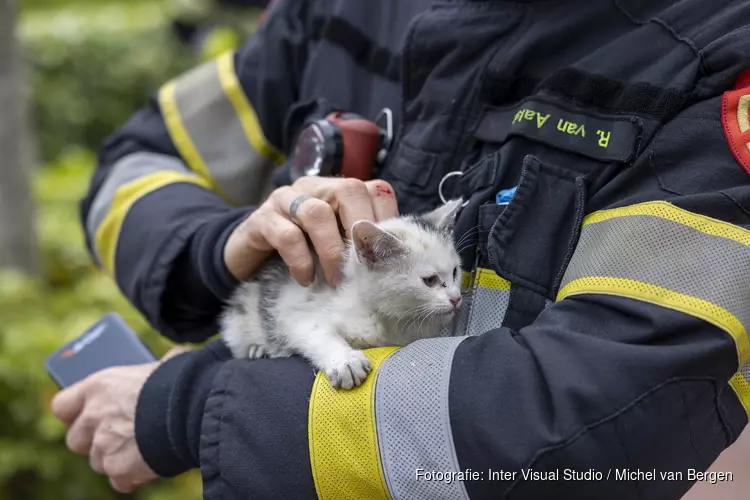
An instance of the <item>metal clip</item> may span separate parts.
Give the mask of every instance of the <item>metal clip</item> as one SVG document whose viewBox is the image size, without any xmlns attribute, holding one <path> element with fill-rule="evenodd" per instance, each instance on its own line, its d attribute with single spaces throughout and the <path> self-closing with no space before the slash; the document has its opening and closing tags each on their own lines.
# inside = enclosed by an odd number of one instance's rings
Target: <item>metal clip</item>
<svg viewBox="0 0 750 500">
<path fill-rule="evenodd" d="M 459 177 L 463 175 L 463 172 L 459 170 L 453 171 L 446 174 L 441 180 L 438 186 L 438 193 L 441 200 L 443 204 L 447 204 L 449 200 L 444 196 L 443 191 L 445 181 L 450 178 L 458 176 Z M 462 203 L 461 207 L 464 207 L 470 202 L 467 200 Z"/>
<path fill-rule="evenodd" d="M 376 159 L 379 164 L 383 164 L 387 158 L 393 139 L 393 117 L 392 110 L 386 107 L 379 112 L 375 119 L 375 123 L 379 125 L 380 120 L 385 119 L 385 134 L 381 149 L 378 151 Z"/>
</svg>

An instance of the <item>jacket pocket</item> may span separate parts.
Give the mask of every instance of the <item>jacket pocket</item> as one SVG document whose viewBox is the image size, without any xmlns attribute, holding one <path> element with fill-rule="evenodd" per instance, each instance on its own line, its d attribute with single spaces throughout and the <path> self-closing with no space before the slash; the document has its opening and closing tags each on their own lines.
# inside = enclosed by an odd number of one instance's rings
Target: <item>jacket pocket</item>
<svg viewBox="0 0 750 500">
<path fill-rule="evenodd" d="M 549 299 L 553 299 L 577 242 L 584 213 L 585 195 L 585 184 L 583 175 L 551 165 L 543 163 L 533 156 L 527 156 L 524 161 L 519 183 L 513 199 L 498 216 L 488 235 L 487 257 L 493 269 L 501 276 L 516 285 L 522 286 L 540 294 Z"/>
</svg>

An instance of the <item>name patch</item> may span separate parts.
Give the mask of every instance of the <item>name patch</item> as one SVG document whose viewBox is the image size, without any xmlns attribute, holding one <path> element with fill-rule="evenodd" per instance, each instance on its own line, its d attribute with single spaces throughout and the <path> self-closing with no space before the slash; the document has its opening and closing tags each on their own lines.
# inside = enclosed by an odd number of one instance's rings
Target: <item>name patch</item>
<svg viewBox="0 0 750 500">
<path fill-rule="evenodd" d="M 630 159 L 634 151 L 638 132 L 638 126 L 634 118 L 576 110 L 537 96 L 527 99 L 520 104 L 512 107 L 488 107 L 474 135 L 478 139 L 486 142 L 501 143 L 511 136 L 521 136 L 552 146 L 599 160 L 624 162 Z"/>
</svg>

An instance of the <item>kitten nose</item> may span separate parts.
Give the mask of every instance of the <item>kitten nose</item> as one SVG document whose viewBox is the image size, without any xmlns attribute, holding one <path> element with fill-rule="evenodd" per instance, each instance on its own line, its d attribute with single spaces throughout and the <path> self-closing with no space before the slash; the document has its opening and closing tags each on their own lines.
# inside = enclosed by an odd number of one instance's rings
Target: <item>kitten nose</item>
<svg viewBox="0 0 750 500">
<path fill-rule="evenodd" d="M 449 299 L 455 310 L 456 309 L 459 307 L 459 306 L 461 302 L 461 296 L 459 295 L 460 296 L 455 296 L 449 297 Z"/>
</svg>

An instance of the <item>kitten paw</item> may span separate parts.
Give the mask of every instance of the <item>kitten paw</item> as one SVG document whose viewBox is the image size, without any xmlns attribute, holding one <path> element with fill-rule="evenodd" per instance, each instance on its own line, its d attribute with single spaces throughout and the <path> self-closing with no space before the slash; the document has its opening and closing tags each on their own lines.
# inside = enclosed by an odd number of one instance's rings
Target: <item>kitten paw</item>
<svg viewBox="0 0 750 500">
<path fill-rule="evenodd" d="M 336 388 L 350 389 L 360 385 L 367 377 L 372 368 L 369 360 L 362 351 L 352 350 L 346 354 L 346 357 L 342 359 L 334 359 L 326 366 L 324 370 L 332 386 Z"/>
<path fill-rule="evenodd" d="M 253 345 L 249 347 L 248 354 L 248 359 L 258 359 L 266 356 L 266 348 L 262 345 Z"/>
</svg>

